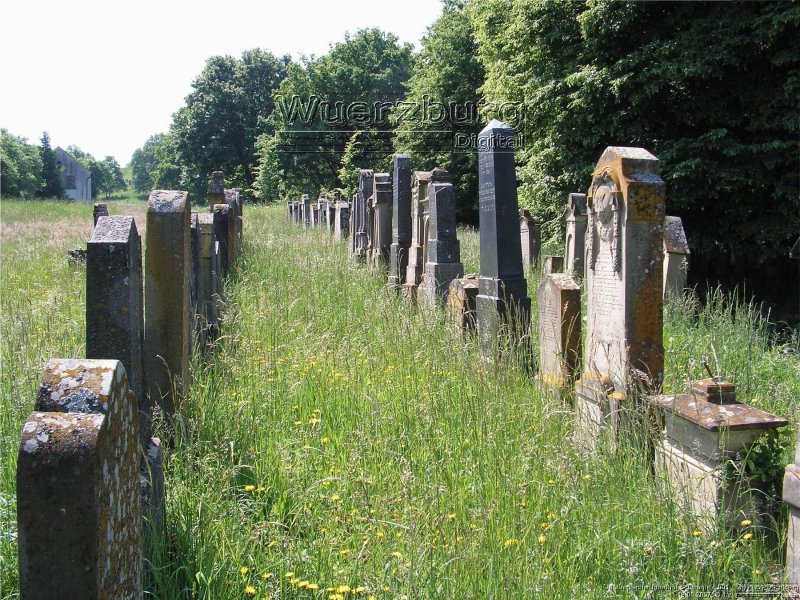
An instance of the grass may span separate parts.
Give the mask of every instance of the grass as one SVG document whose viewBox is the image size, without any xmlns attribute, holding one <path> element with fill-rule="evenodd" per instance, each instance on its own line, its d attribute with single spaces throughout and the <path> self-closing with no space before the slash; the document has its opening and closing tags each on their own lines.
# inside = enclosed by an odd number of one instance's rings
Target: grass
<svg viewBox="0 0 800 600">
<path fill-rule="evenodd" d="M 242 258 L 226 287 L 227 307 L 223 334 L 209 360 L 193 362 L 194 378 L 167 466 L 167 541 L 154 569 L 153 598 L 241 598 L 252 590 L 257 597 L 496 598 L 607 598 L 609 586 L 672 586 L 665 596 L 678 596 L 678 586 L 711 586 L 767 583 L 780 574 L 781 550 L 771 550 L 753 526 L 737 536 L 723 531 L 703 534 L 652 475 L 643 450 L 634 442 L 621 444 L 617 452 L 584 456 L 572 449 L 573 413 L 559 398 L 541 391 L 530 372 L 511 367 L 498 370 L 481 362 L 475 342 L 451 333 L 442 314 L 418 311 L 387 291 L 379 275 L 349 261 L 346 247 L 321 230 L 303 230 L 286 222 L 285 207 L 246 207 Z M 16 594 L 16 546 L 13 538 L 15 457 L 21 428 L 31 409 L 45 359 L 84 354 L 84 270 L 67 265 L 66 249 L 84 244 L 92 205 L 4 202 L 0 310 L 2 321 L 2 467 L 0 471 L 0 509 L 6 534 L 0 538 L 0 596 L 7 598 Z M 715 350 L 723 375 L 735 381 L 743 397 L 770 411 L 789 417 L 800 391 L 797 355 L 776 344 L 755 309 L 720 294 L 704 308 L 687 297 L 669 302 L 665 311 L 666 389 L 677 391 L 702 374 L 700 361 Z M 477 231 L 460 231 L 465 272 L 478 272 Z M 31 222 L 48 224 L 42 235 L 17 234 L 42 227 Z M 792 459 L 794 442 L 786 441 L 783 460 Z M 623 597 L 642 597 L 630 588 Z M 531 292 L 538 274 L 528 278 Z"/>
</svg>

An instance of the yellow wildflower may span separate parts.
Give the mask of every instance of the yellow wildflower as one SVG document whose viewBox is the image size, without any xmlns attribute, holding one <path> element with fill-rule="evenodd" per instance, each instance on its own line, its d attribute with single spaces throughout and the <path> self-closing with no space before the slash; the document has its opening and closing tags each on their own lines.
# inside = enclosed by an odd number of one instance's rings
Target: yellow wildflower
<svg viewBox="0 0 800 600">
<path fill-rule="evenodd" d="M 339 555 L 342 556 L 346 556 L 350 554 L 351 552 L 351 550 L 346 548 L 341 550 L 340 549 Z"/>
<path fill-rule="evenodd" d="M 504 549 L 514 545 L 518 545 L 520 542 L 520 540 L 516 538 L 510 538 L 506 540 L 505 540 L 503 544 Z"/>
<path fill-rule="evenodd" d="M 307 589 L 310 591 L 316 591 L 319 589 L 319 585 L 315 583 L 309 583 L 306 585 L 306 589 Z"/>
<path fill-rule="evenodd" d="M 291 579 L 293 578 L 295 574 L 293 571 L 290 571 L 285 573 L 285 578 L 287 579 Z"/>
<path fill-rule="evenodd" d="M 747 533 L 743 535 L 742 538 L 745 541 L 749 541 L 751 538 L 752 540 L 753 535 L 752 533 Z"/>
<path fill-rule="evenodd" d="M 267 548 L 271 548 L 270 549 L 276 546 L 277 545 L 277 541 L 273 540 L 274 541 L 270 541 L 267 545 Z"/>
<path fill-rule="evenodd" d="M 257 486 L 259 487 L 255 490 L 259 493 L 263 493 L 266 490 L 264 486 Z"/>
<path fill-rule="evenodd" d="M 239 571 L 242 575 L 246 575 L 249 571 L 249 568 L 245 566 L 241 566 L 243 567 L 240 567 Z"/>
<path fill-rule="evenodd" d="M 360 594 L 364 592 L 366 588 L 364 586 L 361 586 L 354 588 L 352 591 L 353 594 Z"/>
<path fill-rule="evenodd" d="M 303 580 L 298 582 L 297 583 L 297 587 L 301 589 L 306 589 L 310 582 L 307 580 Z"/>
<path fill-rule="evenodd" d="M 549 520 L 553 520 L 557 519 L 557 515 L 553 513 L 549 513 L 547 517 Z"/>
<path fill-rule="evenodd" d="M 336 593 L 341 594 L 345 594 L 350 592 L 351 590 L 350 586 L 345 584 L 346 585 L 341 585 L 336 587 Z"/>
<path fill-rule="evenodd" d="M 402 553 L 398 551 L 393 551 L 391 554 L 391 556 L 395 558 L 402 559 L 403 557 Z"/>
<path fill-rule="evenodd" d="M 256 488 L 256 486 L 254 485 L 246 485 L 244 488 L 245 491 L 248 492 L 254 491 Z"/>
<path fill-rule="evenodd" d="M 385 532 L 383 530 L 379 530 L 376 532 L 376 536 L 380 538 L 384 537 L 385 536 Z"/>
<path fill-rule="evenodd" d="M 546 535 L 542 534 L 540 534 L 537 538 L 538 543 L 542 544 L 546 542 L 548 538 L 547 537 Z"/>
<path fill-rule="evenodd" d="M 271 578 L 273 574 L 272 573 L 264 572 L 261 575 L 261 579 L 265 581 Z"/>
<path fill-rule="evenodd" d="M 254 597 L 256 594 L 256 589 L 253 587 L 249 585 L 245 587 L 244 592 L 245 596 L 250 597 Z"/>
<path fill-rule="evenodd" d="M 746 527 L 752 525 L 752 520 L 748 519 L 744 519 L 746 520 L 742 520 L 740 524 L 741 527 Z"/>
<path fill-rule="evenodd" d="M 329 439 L 326 435 L 325 437 L 322 437 L 320 441 L 323 444 L 328 444 L 330 440 Z"/>
<path fill-rule="evenodd" d="M 303 424 L 301 420 L 295 420 L 294 423 L 295 426 L 301 426 Z"/>
<path fill-rule="evenodd" d="M 703 532 L 699 530 L 694 530 L 692 533 L 693 537 L 701 537 L 703 536 Z"/>
<path fill-rule="evenodd" d="M 451 513 L 447 515 L 447 517 L 448 521 L 452 521 L 455 520 L 456 516 L 456 514 L 455 513 Z"/>
</svg>

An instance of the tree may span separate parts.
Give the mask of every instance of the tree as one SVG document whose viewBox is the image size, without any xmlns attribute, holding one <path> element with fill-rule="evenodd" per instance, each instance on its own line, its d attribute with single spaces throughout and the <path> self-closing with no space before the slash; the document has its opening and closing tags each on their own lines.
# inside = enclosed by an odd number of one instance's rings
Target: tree
<svg viewBox="0 0 800 600">
<path fill-rule="evenodd" d="M 477 57 L 477 46 L 474 29 L 462 2 L 450 2 L 445 5 L 443 13 L 429 28 L 422 41 L 422 48 L 416 59 L 405 102 L 392 114 L 397 128 L 395 149 L 410 155 L 414 169 L 429 170 L 437 165 L 447 170 L 453 178 L 458 216 L 462 221 L 477 222 L 477 152 L 474 142 L 483 125 L 477 110 L 481 103 L 480 88 L 484 81 L 483 66 Z"/>
<path fill-rule="evenodd" d="M 140 193 L 149 193 L 154 187 L 154 180 L 153 175 L 159 165 L 157 154 L 158 147 L 164 138 L 164 134 L 156 134 L 149 137 L 142 147 L 134 151 L 129 166 L 131 170 L 132 178 L 132 183 L 134 190 Z"/>
<path fill-rule="evenodd" d="M 55 153 L 51 147 L 49 134 L 45 131 L 42 135 L 40 148 L 41 166 L 42 164 L 41 176 L 42 184 L 39 195 L 44 198 L 60 198 L 64 196 L 64 189 L 60 171 Z"/>
<path fill-rule="evenodd" d="M 124 191 L 127 187 L 123 172 L 117 160 L 113 156 L 107 155 L 103 161 L 109 171 L 110 175 L 108 184 L 104 190 L 106 197 L 118 191 Z"/>
<path fill-rule="evenodd" d="M 0 195 L 9 198 L 32 198 L 38 195 L 43 186 L 41 176 L 42 170 L 41 153 L 37 147 L 27 143 L 27 139 L 12 135 L 5 129 L 0 129 Z"/>
</svg>

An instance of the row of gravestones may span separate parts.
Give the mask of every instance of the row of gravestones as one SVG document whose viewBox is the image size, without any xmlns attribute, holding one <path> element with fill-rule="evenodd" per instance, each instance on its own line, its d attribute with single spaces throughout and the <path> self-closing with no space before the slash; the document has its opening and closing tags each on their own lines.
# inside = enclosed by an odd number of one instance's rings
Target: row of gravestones
<svg viewBox="0 0 800 600">
<path fill-rule="evenodd" d="M 17 463 L 17 503 L 20 598 L 138 599 L 142 597 L 147 564 L 156 548 L 144 542 L 162 540 L 165 526 L 163 457 L 160 439 L 152 437 L 154 417 L 162 416 L 169 431 L 189 378 L 190 352 L 206 350 L 217 334 L 220 321 L 222 279 L 230 270 L 240 246 L 242 230 L 242 190 L 224 190 L 221 172 L 215 172 L 208 194 L 210 213 L 193 212 L 187 191 L 153 191 L 148 199 L 146 259 L 143 284 L 141 239 L 132 216 L 109 216 L 105 205 L 95 205 L 95 227 L 86 252 L 86 357 L 81 359 L 50 359 L 45 366 L 33 412 L 24 425 Z"/>
<path fill-rule="evenodd" d="M 686 394 L 658 395 L 663 378 L 663 296 L 667 291 L 684 289 L 688 248 L 679 217 L 665 217 L 665 184 L 660 177 L 657 158 L 641 148 L 608 147 L 596 165 L 587 195 L 572 194 L 568 203 L 566 264 L 570 273 L 547 273 L 538 289 L 539 379 L 574 402 L 576 443 L 587 451 L 597 451 L 602 440 L 614 448 L 618 439 L 640 433 L 654 421 L 659 427 L 654 459 L 656 472 L 708 528 L 720 517 L 733 529 L 744 519 L 764 519 L 765 507 L 758 502 L 761 495 L 748 480 L 736 479 L 728 464 L 739 462 L 759 439 L 786 425 L 788 421 L 737 401 L 734 386 L 715 376 L 694 382 Z M 350 253 L 356 259 L 388 268 L 389 283 L 426 305 L 444 302 L 460 328 L 476 324 L 483 355 L 496 356 L 503 340 L 527 334 L 530 305 L 522 260 L 535 262 L 539 248 L 539 221 L 518 208 L 511 129 L 494 120 L 479 135 L 480 278 L 464 278 L 456 235 L 453 188 L 446 171 L 412 172 L 408 155 L 395 155 L 393 176 L 361 170 L 351 209 Z M 787 579 L 790 584 L 800 584 L 800 441 L 796 465 L 787 466 L 783 496 L 790 508 Z M 581 330 L 581 283 L 587 298 L 585 340 Z M 297 213 L 290 202 L 289 215 L 301 224 L 307 211 Z"/>
</svg>

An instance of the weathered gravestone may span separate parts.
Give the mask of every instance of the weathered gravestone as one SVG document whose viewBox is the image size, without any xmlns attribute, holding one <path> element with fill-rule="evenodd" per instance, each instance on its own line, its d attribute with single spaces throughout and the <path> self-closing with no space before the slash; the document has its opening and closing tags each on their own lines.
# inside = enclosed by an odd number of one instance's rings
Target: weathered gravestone
<svg viewBox="0 0 800 600">
<path fill-rule="evenodd" d="M 566 207 L 566 229 L 564 266 L 565 272 L 574 276 L 579 279 L 584 278 L 585 241 L 587 221 L 586 206 L 586 194 L 570 193 Z"/>
<path fill-rule="evenodd" d="M 351 231 L 352 241 L 351 253 L 354 258 L 359 261 L 365 261 L 369 244 L 368 233 L 368 211 L 367 200 L 372 196 L 374 183 L 374 172 L 369 169 L 361 169 L 358 176 L 357 193 L 354 199 L 351 215 L 352 223 Z"/>
<path fill-rule="evenodd" d="M 121 361 L 126 371 L 129 388 L 135 395 L 142 418 L 142 446 L 146 447 L 151 434 L 149 424 L 152 417 L 152 407 L 148 401 L 145 384 L 143 357 L 144 327 L 141 242 L 133 216 L 106 216 L 99 219 L 87 247 L 86 300 L 86 357 L 90 359 L 115 359 Z"/>
<path fill-rule="evenodd" d="M 388 282 L 390 286 L 397 287 L 405 283 L 408 263 L 408 256 L 412 233 L 411 216 L 411 172 L 410 157 L 406 154 L 395 154 L 394 161 L 392 182 L 393 186 L 392 197 L 393 206 L 392 215 L 392 243 L 390 249 L 390 261 Z"/>
<path fill-rule="evenodd" d="M 520 211 L 520 231 L 522 255 L 523 263 L 531 267 L 538 265 L 541 246 L 541 219 L 532 216 L 528 210 L 524 209 Z"/>
<path fill-rule="evenodd" d="M 789 513 L 789 519 L 787 537 L 786 562 L 786 580 L 789 585 L 800 586 L 800 428 L 797 435 L 795 459 L 793 463 L 786 466 L 783 482 L 783 501 L 788 505 Z"/>
<path fill-rule="evenodd" d="M 345 201 L 338 201 L 335 206 L 334 238 L 338 241 L 345 240 L 349 237 L 350 227 L 350 204 Z"/>
<path fill-rule="evenodd" d="M 619 422 L 619 410 L 623 407 L 636 408 L 634 397 L 625 405 L 629 392 L 641 388 L 645 391 L 658 389 L 662 382 L 663 367 L 662 244 L 665 197 L 665 185 L 658 172 L 658 159 L 642 148 L 608 147 L 598 161 L 587 197 L 586 267 L 585 278 L 587 289 L 586 332 L 583 375 L 576 385 L 576 429 L 579 443 L 592 449 L 607 424 L 615 435 Z"/>
<path fill-rule="evenodd" d="M 17 506 L 20 595 L 22 599 L 64 598 L 110 600 L 142 598 L 143 556 L 139 470 L 139 417 L 135 398 L 128 388 L 125 371 L 120 361 L 52 359 L 46 364 L 34 410 L 23 428 L 17 463 Z"/>
<path fill-rule="evenodd" d="M 479 133 L 478 142 L 480 249 L 480 270 L 479 293 L 476 300 L 477 328 L 484 357 L 489 358 L 496 356 L 496 347 L 501 329 L 508 328 L 512 336 L 509 340 L 515 339 L 529 330 L 531 300 L 527 295 L 527 286 L 523 269 L 519 223 L 519 215 L 513 145 L 513 131 L 506 124 L 493 120 Z"/>
<path fill-rule="evenodd" d="M 173 385 L 179 398 L 188 380 L 189 346 L 191 342 L 191 331 L 186 316 L 190 310 L 190 274 L 191 268 L 190 221 L 191 206 L 188 193 L 184 191 L 168 191 L 158 190 L 151 193 L 148 201 L 145 288 L 145 354 L 144 361 L 150 397 L 160 405 L 170 418 L 176 410 L 177 397 L 173 392 Z"/>
<path fill-rule="evenodd" d="M 96 228 L 97 224 L 100 217 L 109 216 L 107 205 L 104 203 L 95 203 L 93 207 L 93 223 Z"/>
<path fill-rule="evenodd" d="M 212 178 L 209 184 L 207 199 L 209 207 L 213 206 L 215 204 L 225 203 L 224 176 L 223 171 L 214 171 L 212 174 Z"/>
<path fill-rule="evenodd" d="M 423 281 L 419 289 L 420 304 L 430 307 L 446 305 L 450 284 L 453 279 L 460 278 L 464 273 L 463 265 L 460 261 L 460 244 L 456 234 L 455 200 L 452 183 L 432 182 L 428 189 L 428 204 L 429 210 L 428 229 L 428 238 L 426 246 L 426 261 L 423 276 Z"/>
<path fill-rule="evenodd" d="M 287 215 L 291 223 L 293 221 L 292 208 L 292 204 L 294 204 L 290 201 L 287 201 Z"/>
<path fill-rule="evenodd" d="M 219 255 L 219 275 L 223 278 L 227 276 L 232 266 L 232 245 L 231 241 L 235 236 L 235 228 L 233 216 L 231 209 L 227 204 L 217 204 L 212 206 L 213 214 L 213 225 L 214 235 L 219 245 L 218 249 Z"/>
<path fill-rule="evenodd" d="M 581 289 L 570 275 L 562 274 L 549 274 L 544 278 L 537 291 L 538 309 L 538 330 L 540 350 L 540 380 L 551 387 L 562 389 L 573 381 L 579 367 L 581 330 Z"/>
<path fill-rule="evenodd" d="M 225 202 L 229 208 L 229 266 L 232 265 L 238 255 L 241 236 L 241 216 L 240 212 L 241 206 L 239 202 L 239 195 L 233 190 L 225 189 Z"/>
<path fill-rule="evenodd" d="M 326 200 L 325 220 L 325 224 L 328 229 L 330 233 L 334 233 L 335 227 L 336 206 L 339 200 Z M 338 192 L 337 197 L 338 199 Z"/>
<path fill-rule="evenodd" d="M 235 199 L 237 211 L 236 231 L 237 233 L 237 253 L 239 250 L 240 252 L 243 234 L 243 213 L 245 201 L 244 192 L 242 188 L 233 188 L 232 191 Z"/>
<path fill-rule="evenodd" d="M 192 261 L 190 288 L 190 301 L 189 326 L 192 333 L 192 342 L 190 346 L 190 353 L 196 348 L 204 348 L 206 343 L 206 320 L 203 284 L 204 280 L 201 268 L 199 214 L 192 211 L 190 221 L 190 241 Z"/>
<path fill-rule="evenodd" d="M 544 255 L 542 258 L 542 274 L 547 275 L 553 273 L 562 273 L 564 269 L 564 257 L 559 255 Z"/>
<path fill-rule="evenodd" d="M 679 295 L 687 287 L 688 263 L 690 252 L 687 240 L 680 217 L 666 216 L 664 225 L 663 244 L 663 292 L 665 296 L 670 293 Z"/>
<path fill-rule="evenodd" d="M 450 321 L 456 331 L 461 332 L 474 331 L 476 327 L 475 306 L 479 288 L 479 281 L 476 275 L 468 275 L 464 277 L 453 279 L 450 284 L 446 307 Z"/>
<path fill-rule="evenodd" d="M 219 267 L 219 258 L 216 240 L 214 233 L 214 216 L 210 213 L 199 213 L 198 218 L 198 224 L 200 236 L 200 272 L 202 280 L 202 293 L 203 311 L 206 321 L 205 327 L 207 331 L 206 339 L 215 339 L 218 332 L 218 312 L 219 308 L 218 283 L 217 279 Z"/>
<path fill-rule="evenodd" d="M 374 180 L 374 191 L 370 203 L 372 218 L 371 253 L 370 257 L 372 265 L 379 268 L 387 268 L 389 264 L 389 257 L 392 238 L 392 182 L 388 174 L 376 174 Z"/>
<path fill-rule="evenodd" d="M 303 225 L 307 228 L 312 225 L 311 205 L 310 196 L 307 194 L 302 194 L 302 221 Z"/>
<path fill-rule="evenodd" d="M 675 396 L 655 396 L 648 399 L 660 411 L 664 421 L 664 437 L 656 446 L 656 472 L 664 478 L 673 492 L 700 521 L 701 525 L 708 531 L 712 531 L 719 516 L 731 529 L 737 529 L 744 518 L 766 526 L 760 501 L 766 494 L 753 488 L 752 482 L 742 475 L 744 458 L 755 443 L 764 435 L 786 425 L 786 420 L 736 400 L 735 386 L 718 378 L 710 378 L 694 382 L 689 393 Z M 731 463 L 739 468 L 730 469 Z"/>
</svg>

